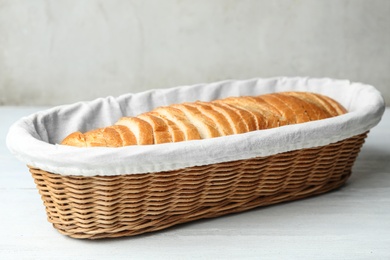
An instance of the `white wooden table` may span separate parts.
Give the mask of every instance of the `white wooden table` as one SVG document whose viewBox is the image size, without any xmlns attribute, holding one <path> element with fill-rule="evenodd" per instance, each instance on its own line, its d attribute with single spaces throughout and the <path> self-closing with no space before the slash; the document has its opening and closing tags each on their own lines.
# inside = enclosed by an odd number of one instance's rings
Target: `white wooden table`
<svg viewBox="0 0 390 260">
<path fill-rule="evenodd" d="M 73 239 L 60 234 L 47 222 L 44 208 L 32 178 L 25 165 L 14 158 L 5 146 L 5 137 L 9 126 L 20 117 L 46 108 L 40 107 L 29 108 L 21 107 L 0 107 L 0 201 L 1 205 L 0 222 L 0 259 L 195 259 L 356 259 L 390 259 L 390 111 L 388 107 L 380 124 L 372 130 L 354 166 L 352 176 L 344 187 L 336 191 L 308 199 L 261 208 L 242 213 L 213 219 L 198 221 L 170 228 L 164 231 L 133 237 L 93 241 Z"/>
</svg>

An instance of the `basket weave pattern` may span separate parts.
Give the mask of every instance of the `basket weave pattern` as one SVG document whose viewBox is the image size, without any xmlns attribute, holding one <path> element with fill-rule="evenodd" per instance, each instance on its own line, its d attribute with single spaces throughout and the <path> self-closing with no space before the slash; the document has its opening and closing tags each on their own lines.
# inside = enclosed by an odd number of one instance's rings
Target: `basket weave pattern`
<svg viewBox="0 0 390 260">
<path fill-rule="evenodd" d="M 350 175 L 353 164 L 366 137 L 366 133 L 339 142 L 320 147 L 298 150 L 269 156 L 202 166 L 191 167 L 174 171 L 153 173 L 87 177 L 60 175 L 29 167 L 46 208 L 48 219 L 58 231 L 71 237 L 93 239 L 113 237 L 130 236 L 163 229 L 178 224 L 204 218 L 210 218 L 232 213 L 244 211 L 253 208 L 302 198 L 326 192 L 339 187 L 344 184 Z"/>
</svg>

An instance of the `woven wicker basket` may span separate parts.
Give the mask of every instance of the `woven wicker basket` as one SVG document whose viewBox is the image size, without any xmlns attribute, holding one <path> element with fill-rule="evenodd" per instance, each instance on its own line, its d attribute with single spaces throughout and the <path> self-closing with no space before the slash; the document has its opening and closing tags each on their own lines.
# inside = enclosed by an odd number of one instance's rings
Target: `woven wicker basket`
<svg viewBox="0 0 390 260">
<path fill-rule="evenodd" d="M 299 199 L 330 191 L 343 185 L 351 174 L 351 169 L 367 134 L 365 133 L 326 146 L 292 151 L 269 156 L 186 168 L 174 171 L 153 173 L 87 177 L 60 175 L 29 167 L 44 202 L 49 220 L 58 231 L 71 237 L 93 239 L 113 237 L 129 236 L 163 229 L 178 224 L 204 218 L 211 218 L 231 213 L 244 211 L 252 208 Z"/>
<path fill-rule="evenodd" d="M 129 93 L 115 98 L 110 97 L 56 107 L 20 119 L 11 127 L 7 136 L 7 146 L 14 155 L 28 165 L 44 202 L 49 220 L 60 233 L 73 237 L 93 239 L 136 235 L 159 230 L 178 224 L 204 218 L 210 218 L 263 206 L 299 199 L 323 193 L 342 186 L 347 180 L 368 131 L 378 124 L 385 109 L 383 97 L 373 86 L 341 80 L 327 79 L 278 77 L 266 79 L 232 80 L 159 90 L 153 90 L 135 94 Z M 77 130 L 84 131 L 113 124 L 116 118 L 142 113 L 162 105 L 198 100 L 211 100 L 230 96 L 247 95 L 257 95 L 280 91 L 311 91 L 332 97 L 345 106 L 349 113 L 334 118 L 223 137 L 148 146 L 138 146 L 115 148 L 81 148 L 57 145 L 69 133 Z"/>
</svg>

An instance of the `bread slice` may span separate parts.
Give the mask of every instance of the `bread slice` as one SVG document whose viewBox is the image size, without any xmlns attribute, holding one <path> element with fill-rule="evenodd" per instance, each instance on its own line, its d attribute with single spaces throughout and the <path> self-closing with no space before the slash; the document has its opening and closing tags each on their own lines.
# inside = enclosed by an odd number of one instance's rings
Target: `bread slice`
<svg viewBox="0 0 390 260">
<path fill-rule="evenodd" d="M 85 139 L 85 135 L 79 131 L 71 133 L 62 140 L 61 144 L 70 146 L 81 147 L 86 147 L 87 145 Z"/>
<path fill-rule="evenodd" d="M 251 102 L 255 109 L 262 111 L 263 115 L 267 120 L 267 123 L 266 128 L 272 128 L 282 126 L 287 124 L 287 120 L 286 119 L 281 113 L 278 108 L 266 101 L 262 98 L 264 96 L 256 96 L 254 97 L 246 97 L 247 101 L 247 102 Z"/>
<path fill-rule="evenodd" d="M 181 130 L 177 124 L 170 120 L 166 117 L 158 113 L 153 111 L 154 112 L 149 112 L 149 114 L 154 116 L 163 120 L 167 126 L 172 139 L 172 142 L 178 142 L 185 141 L 185 135 L 183 131 Z"/>
<path fill-rule="evenodd" d="M 191 106 L 198 109 L 203 115 L 211 119 L 216 127 L 216 131 L 217 130 L 219 134 L 218 136 L 223 136 L 230 135 L 234 133 L 231 125 L 224 115 L 223 115 L 219 112 L 213 109 L 213 105 L 209 102 L 205 102 L 197 101 L 198 102 L 191 103 L 187 103 L 187 105 Z"/>
<path fill-rule="evenodd" d="M 205 139 L 210 138 L 217 137 L 221 136 L 214 121 L 207 116 L 203 114 L 202 113 L 199 109 L 191 105 L 185 103 L 181 104 L 176 104 L 171 106 L 179 110 L 184 113 L 184 114 L 190 123 L 196 127 L 201 138 L 201 139 Z"/>
<path fill-rule="evenodd" d="M 131 132 L 133 132 L 136 138 L 138 146 L 139 145 L 143 145 L 154 144 L 154 140 L 153 129 L 151 125 L 145 121 L 139 118 L 135 117 L 121 117 L 123 118 L 119 119 L 115 125 L 120 125 L 125 126 L 130 129 Z"/>
<path fill-rule="evenodd" d="M 232 110 L 238 114 L 242 121 L 246 126 L 248 131 L 253 131 L 258 130 L 258 125 L 256 117 L 253 113 L 245 109 L 243 109 L 239 107 L 231 105 L 225 102 L 223 102 L 213 101 L 213 104 L 216 104 L 221 106 L 226 107 Z"/>
<path fill-rule="evenodd" d="M 151 126 L 153 130 L 154 140 L 154 144 L 165 143 L 167 143 L 172 142 L 172 138 L 171 134 L 168 129 L 168 126 L 165 121 L 158 117 L 153 116 L 149 113 L 143 113 L 145 114 L 138 115 L 137 118 L 141 119 L 149 123 Z"/>
<path fill-rule="evenodd" d="M 134 135 L 127 127 L 121 126 L 110 126 L 105 128 L 101 128 L 101 135 L 98 135 L 100 139 L 96 140 L 94 140 L 95 143 L 89 142 L 89 136 L 87 131 L 86 135 L 87 139 L 86 141 L 89 146 L 99 146 L 116 147 L 120 147 L 126 145 L 132 145 L 136 144 L 136 140 Z M 102 145 L 98 145 L 96 143 L 98 143 Z M 105 146 L 104 144 L 103 146 L 104 142 L 105 140 Z"/>
<path fill-rule="evenodd" d="M 224 117 L 225 117 L 231 127 L 234 134 L 238 134 L 256 130 L 256 123 L 255 119 L 251 116 L 249 112 L 248 111 L 246 115 L 243 114 L 245 113 L 240 113 L 243 109 L 235 108 L 227 104 L 225 104 L 214 102 L 210 102 L 211 104 L 210 106 Z M 249 121 L 253 124 L 249 124 L 248 122 Z"/>
<path fill-rule="evenodd" d="M 288 111 L 294 115 L 294 122 L 297 123 L 301 123 L 310 121 L 310 117 L 309 117 L 307 112 L 305 108 L 304 110 L 304 105 L 302 100 L 297 98 L 293 96 L 278 94 L 280 93 L 274 93 L 273 97 L 278 99 L 288 107 Z"/>
<path fill-rule="evenodd" d="M 153 110 L 152 112 L 159 114 L 160 116 L 165 118 L 171 121 L 183 132 L 185 140 L 196 140 L 201 139 L 200 135 L 196 127 L 188 120 L 186 116 L 182 111 L 178 109 L 173 107 L 168 106 L 166 107 L 159 107 Z"/>
<path fill-rule="evenodd" d="M 283 125 L 295 124 L 297 120 L 296 117 L 295 111 L 294 111 L 283 101 L 279 98 L 276 97 L 276 95 L 264 95 L 261 97 L 257 97 L 257 100 L 260 101 L 259 104 L 262 104 L 262 102 L 267 105 L 267 109 L 280 118 L 279 121 L 279 125 Z M 282 124 L 280 122 L 284 122 Z"/>
<path fill-rule="evenodd" d="M 112 125 L 114 126 L 106 127 L 115 130 L 119 135 L 119 136 L 121 139 L 121 145 L 118 145 L 119 146 L 124 146 L 135 145 L 137 144 L 137 140 L 135 136 L 131 130 L 127 127 L 122 125 Z M 119 142 L 117 143 L 119 144 Z M 107 133 L 108 135 L 108 132 Z"/>
<path fill-rule="evenodd" d="M 306 93 L 302 92 L 286 92 L 282 93 L 279 94 L 283 95 L 286 95 L 295 97 L 299 99 L 304 102 L 300 103 L 305 111 L 306 111 L 308 116 L 309 116 L 310 121 L 329 118 L 331 115 L 327 110 L 321 107 L 321 106 L 322 105 L 317 102 L 312 100 Z"/>
<path fill-rule="evenodd" d="M 320 94 L 307 92 L 285 92 L 281 94 L 297 97 L 307 102 L 313 103 L 322 109 L 328 112 L 331 116 L 335 116 L 343 114 L 347 112 L 347 111 L 341 104 L 330 98 L 326 96 Z"/>
<path fill-rule="evenodd" d="M 249 99 L 246 97 L 236 98 L 238 97 L 231 97 L 220 100 L 214 102 L 228 104 L 232 106 L 246 111 L 252 115 L 256 122 L 256 130 L 259 130 L 267 128 L 268 124 L 268 120 L 264 115 L 263 111 L 260 111 L 254 101 Z"/>
</svg>

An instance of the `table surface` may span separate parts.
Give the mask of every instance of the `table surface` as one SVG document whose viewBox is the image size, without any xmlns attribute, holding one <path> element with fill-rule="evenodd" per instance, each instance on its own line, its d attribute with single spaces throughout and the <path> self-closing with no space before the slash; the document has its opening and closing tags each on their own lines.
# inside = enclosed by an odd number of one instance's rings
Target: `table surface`
<svg viewBox="0 0 390 260">
<path fill-rule="evenodd" d="M 251 259 L 390 259 L 390 108 L 387 108 L 380 124 L 372 129 L 353 168 L 353 174 L 345 186 L 335 191 L 322 195 L 297 201 L 259 208 L 242 213 L 211 219 L 197 221 L 173 227 L 163 231 L 125 238 L 97 240 L 80 240 L 69 238 L 57 232 L 46 219 L 45 210 L 32 178 L 24 164 L 13 157 L 5 146 L 5 139 L 9 126 L 21 117 L 46 108 L 42 107 L 0 107 L 0 197 L 1 201 L 0 228 L 0 259 L 162 259 L 230 259 L 234 258 Z"/>
</svg>

